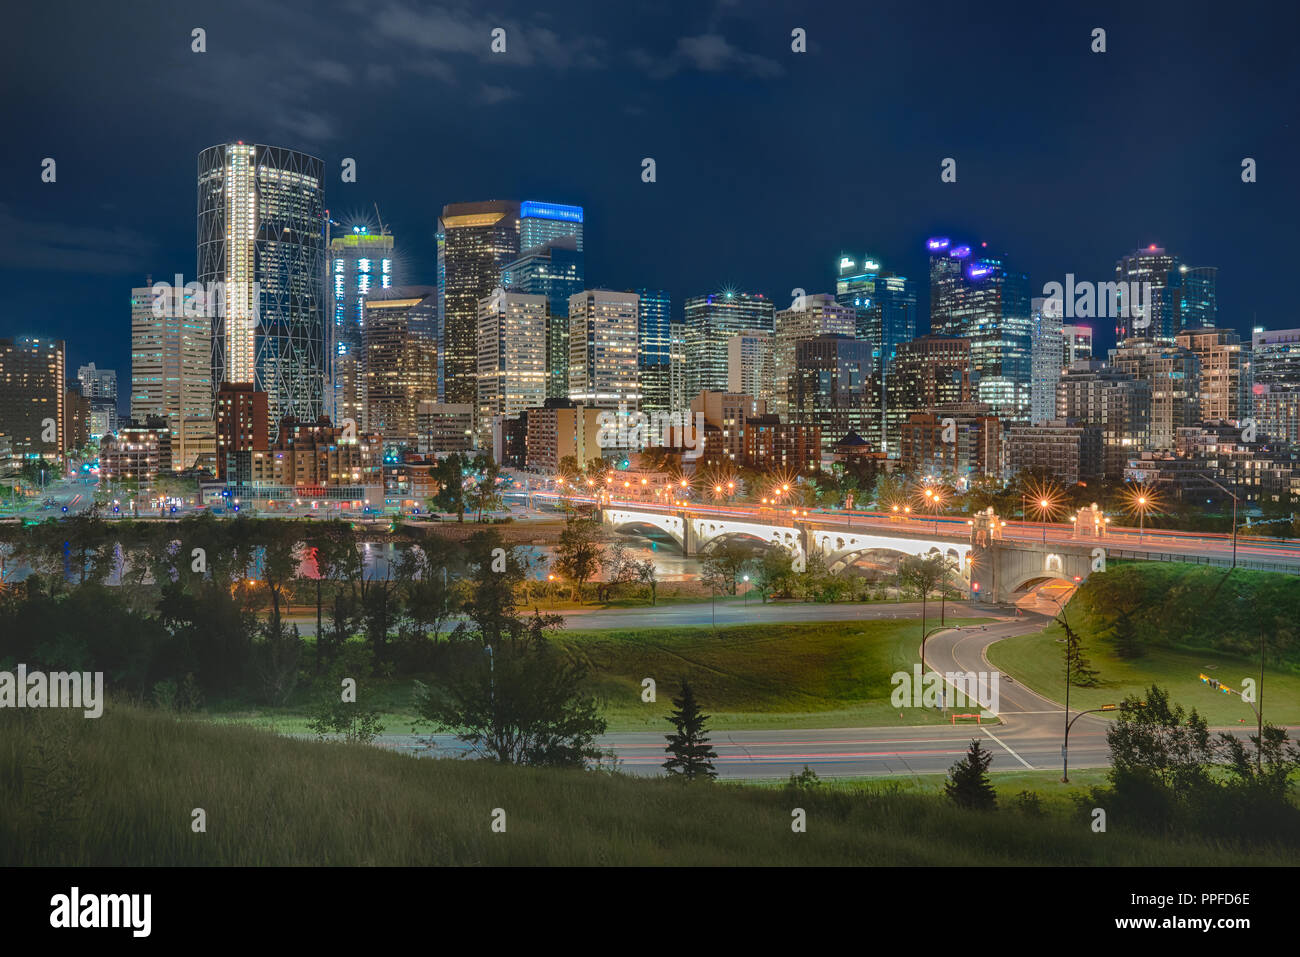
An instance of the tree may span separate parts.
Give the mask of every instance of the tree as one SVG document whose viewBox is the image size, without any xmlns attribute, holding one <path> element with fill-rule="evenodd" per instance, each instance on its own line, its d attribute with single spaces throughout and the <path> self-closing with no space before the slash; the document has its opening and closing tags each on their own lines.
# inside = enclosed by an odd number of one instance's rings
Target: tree
<svg viewBox="0 0 1300 957">
<path fill-rule="evenodd" d="M 669 775 L 677 775 L 688 782 L 698 779 L 710 780 L 717 776 L 712 761 L 717 755 L 711 747 L 706 732 L 705 723 L 711 716 L 702 713 L 689 681 L 682 679 L 680 696 L 672 701 L 676 709 L 670 715 L 668 720 L 675 726 L 676 732 L 665 736 L 669 744 L 664 750 L 672 755 L 663 765 Z"/>
<path fill-rule="evenodd" d="M 652 559 L 647 559 L 634 563 L 636 580 L 647 586 L 652 607 L 657 604 L 657 567 Z"/>
<path fill-rule="evenodd" d="M 599 569 L 604 555 L 601 524 L 595 519 L 572 514 L 568 517 L 555 549 L 555 568 L 573 583 L 572 600 L 580 601 L 584 584 L 594 577 Z"/>
<path fill-rule="evenodd" d="M 501 475 L 501 468 L 489 454 L 478 458 L 474 464 L 478 476 L 468 492 L 468 503 L 477 513 L 477 522 L 483 522 L 485 513 L 500 509 L 503 505 L 503 497 L 498 486 Z"/>
<path fill-rule="evenodd" d="M 457 522 L 463 522 L 470 495 L 466 487 L 466 477 L 471 467 L 471 462 L 468 456 L 460 453 L 454 453 L 440 460 L 432 472 L 432 477 L 438 484 L 438 490 L 428 503 L 431 510 L 457 514 Z"/>
<path fill-rule="evenodd" d="M 1167 692 L 1153 684 L 1146 690 L 1145 701 L 1131 696 L 1122 702 L 1117 720 L 1107 729 L 1107 740 L 1111 756 L 1111 781 L 1117 784 L 1125 778 L 1145 778 L 1174 793 L 1187 792 L 1204 785 L 1208 779 L 1208 766 L 1214 762 L 1214 749 L 1205 719 L 1194 708 L 1188 715 L 1181 705 L 1172 703 Z"/>
<path fill-rule="evenodd" d="M 755 588 L 759 591 L 761 599 L 765 604 L 770 594 L 788 598 L 796 578 L 793 568 L 793 555 L 783 547 L 768 548 L 751 562 L 750 566 Z"/>
<path fill-rule="evenodd" d="M 952 560 L 936 552 L 924 557 L 912 556 L 905 556 L 900 560 L 898 573 L 900 584 L 917 592 L 923 603 L 936 587 L 945 583 L 952 573 Z"/>
<path fill-rule="evenodd" d="M 1083 652 L 1081 637 L 1070 625 L 1063 614 L 1056 618 L 1064 630 L 1066 637 L 1064 652 L 1067 674 L 1070 684 L 1076 687 L 1095 687 L 1098 683 L 1099 673 L 1090 667 L 1090 661 Z"/>
<path fill-rule="evenodd" d="M 623 586 L 638 580 L 637 561 L 630 555 L 627 543 L 621 539 L 615 539 L 605 551 L 602 561 L 604 577 L 598 600 L 607 601 Z"/>
<path fill-rule="evenodd" d="M 991 810 L 996 808 L 996 793 L 988 778 L 988 769 L 992 761 L 992 753 L 982 747 L 980 739 L 972 739 L 966 755 L 951 767 L 945 786 L 945 794 L 960 807 L 975 810 Z"/>
<path fill-rule="evenodd" d="M 438 729 L 453 731 L 478 754 L 505 764 L 580 768 L 602 756 L 594 740 L 607 729 L 594 698 L 587 693 L 588 666 L 580 659 L 567 655 L 548 641 L 546 633 L 562 624 L 561 617 L 534 615 L 526 624 L 514 617 L 494 644 L 484 643 L 482 637 L 454 643 L 443 682 L 435 687 L 416 682 L 418 711 Z"/>
<path fill-rule="evenodd" d="M 704 559 L 700 581 L 717 592 L 735 595 L 737 580 L 750 560 L 752 553 L 747 547 L 735 542 L 723 542 Z"/>
</svg>

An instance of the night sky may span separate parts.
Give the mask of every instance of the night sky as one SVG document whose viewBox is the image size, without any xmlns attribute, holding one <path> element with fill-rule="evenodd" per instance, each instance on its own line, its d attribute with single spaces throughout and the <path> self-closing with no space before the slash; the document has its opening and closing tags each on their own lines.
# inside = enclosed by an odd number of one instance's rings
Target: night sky
<svg viewBox="0 0 1300 957">
<path fill-rule="evenodd" d="M 835 263 L 841 250 L 917 279 L 923 322 L 928 306 L 924 241 L 931 234 L 987 244 L 1029 274 L 1035 295 L 1048 280 L 1112 280 L 1115 260 L 1136 246 L 1158 242 L 1190 264 L 1219 266 L 1220 323 L 1240 328 L 1298 326 L 1294 231 L 1298 213 L 1300 69 L 1294 47 L 1300 16 L 1296 2 L 1172 3 L 719 2 L 437 3 L 408 0 L 189 3 L 170 0 L 11 5 L 2 42 L 5 147 L 0 158 L 0 334 L 53 334 L 69 341 L 69 372 L 88 361 L 117 369 L 122 398 L 129 392 L 129 289 L 195 269 L 196 155 L 203 147 L 238 140 L 298 148 L 326 161 L 326 206 L 344 223 L 379 210 L 395 235 L 406 282 L 434 284 L 436 219 L 444 203 L 499 198 L 548 200 L 585 206 L 588 281 L 613 288 L 659 285 L 672 291 L 675 319 L 683 298 L 729 285 L 768 294 L 783 308 L 793 287 L 833 293 Z M 1248 155 L 1258 162 L 1258 183 L 1242 184 L 1240 163 Z M 342 158 L 357 159 L 358 183 L 339 182 Z M 958 183 L 940 183 L 942 158 L 957 159 Z M 489 52 L 494 27 L 507 29 L 507 53 Z M 1107 53 L 1091 53 L 1091 30 L 1107 29 Z M 808 53 L 790 51 L 794 27 L 807 30 Z M 41 160 L 57 160 L 57 183 L 41 183 Z M 658 182 L 641 182 L 642 158 L 656 159 Z M 190 52 L 194 27 L 206 29 L 207 53 Z"/>
</svg>

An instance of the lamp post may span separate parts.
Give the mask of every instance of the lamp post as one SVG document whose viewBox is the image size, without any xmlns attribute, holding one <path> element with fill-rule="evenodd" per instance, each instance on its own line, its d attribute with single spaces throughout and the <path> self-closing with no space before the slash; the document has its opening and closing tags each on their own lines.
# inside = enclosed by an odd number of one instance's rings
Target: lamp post
<svg viewBox="0 0 1300 957">
<path fill-rule="evenodd" d="M 1233 499 L 1232 538 L 1232 561 L 1231 568 L 1235 570 L 1237 559 L 1237 509 L 1239 498 L 1236 494 L 1225 487 L 1207 473 L 1203 472 L 1196 473 L 1206 479 L 1222 491 L 1229 495 Z"/>
<path fill-rule="evenodd" d="M 1062 750 L 1063 766 L 1063 772 L 1062 783 L 1068 783 L 1068 736 L 1073 723 L 1086 714 L 1112 711 L 1117 710 L 1117 706 L 1113 704 L 1107 704 L 1100 708 L 1081 711 L 1072 719 L 1067 722 Z M 1068 704 L 1067 706 L 1067 718 L 1068 716 Z M 1067 658 L 1067 669 L 1068 667 L 1068 656 Z"/>
</svg>

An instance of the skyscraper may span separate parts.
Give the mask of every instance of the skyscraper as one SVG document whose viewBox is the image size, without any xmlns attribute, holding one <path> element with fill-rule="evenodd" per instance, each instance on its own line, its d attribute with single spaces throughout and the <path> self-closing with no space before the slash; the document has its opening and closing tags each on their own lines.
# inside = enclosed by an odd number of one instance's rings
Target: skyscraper
<svg viewBox="0 0 1300 957">
<path fill-rule="evenodd" d="M 685 324 L 680 322 L 670 322 L 669 402 L 671 410 L 685 410 L 689 403 L 686 391 L 686 339 Z"/>
<path fill-rule="evenodd" d="M 380 435 L 385 443 L 415 447 L 417 439 L 416 416 L 420 401 L 435 401 L 437 392 L 437 293 L 435 288 L 424 286 L 396 287 L 373 294 L 365 300 L 362 328 L 362 375 L 364 382 L 364 409 L 357 426 L 367 433 Z"/>
<path fill-rule="evenodd" d="M 970 341 L 964 338 L 933 335 L 926 335 L 900 345 L 894 360 L 886 373 L 885 392 L 887 408 L 883 449 L 892 459 L 900 454 L 903 426 L 912 415 L 930 412 L 938 405 L 969 402 L 972 394 L 970 371 Z"/>
<path fill-rule="evenodd" d="M 1032 379 L 1030 420 L 1035 424 L 1055 419 L 1056 384 L 1064 365 L 1065 349 L 1061 323 L 1062 305 L 1061 300 L 1036 297 L 1031 300 L 1031 349 Z"/>
<path fill-rule="evenodd" d="M 523 252 L 556 240 L 572 238 L 577 252 L 583 252 L 583 238 L 584 212 L 583 207 L 536 201 L 525 201 L 519 205 L 519 250 Z"/>
<path fill-rule="evenodd" d="M 749 332 L 733 336 L 728 343 L 728 392 L 748 395 L 770 404 L 773 400 L 774 372 L 773 338 L 770 334 L 759 332 Z"/>
<path fill-rule="evenodd" d="M 727 344 L 732 336 L 748 331 L 773 332 L 774 304 L 762 295 L 725 290 L 718 293 L 686 299 L 684 305 L 684 345 L 686 366 L 685 387 L 688 402 L 701 391 L 727 392 Z"/>
<path fill-rule="evenodd" d="M 870 257 L 856 258 L 842 254 L 839 260 L 835 299 L 841 304 L 855 309 L 857 316 L 856 337 L 871 342 L 878 369 L 885 368 L 893 359 L 900 344 L 914 339 L 917 332 L 917 298 L 911 283 L 904 277 L 882 270 L 878 262 Z"/>
<path fill-rule="evenodd" d="M 118 421 L 117 398 L 117 375 L 115 370 L 97 368 L 94 362 L 79 367 L 77 377 L 81 387 L 81 394 L 90 402 L 90 432 L 93 437 L 116 430 Z M 210 361 L 210 357 L 205 357 L 205 364 Z M 210 368 L 207 376 L 210 381 Z"/>
<path fill-rule="evenodd" d="M 478 403 L 478 394 L 475 379 L 479 355 L 476 341 L 479 317 L 479 303 L 501 285 L 502 269 L 520 257 L 520 204 L 511 200 L 451 204 L 444 206 L 437 230 L 439 310 L 441 337 L 439 344 L 439 398 L 446 403 Z"/>
<path fill-rule="evenodd" d="M 1077 361 L 1093 358 L 1093 331 L 1089 326 L 1066 324 L 1061 327 L 1063 343 L 1063 367 L 1067 367 Z"/>
<path fill-rule="evenodd" d="M 1186 265 L 1179 265 L 1168 273 L 1169 286 L 1166 292 L 1166 301 L 1173 314 L 1172 329 L 1175 334 L 1184 330 L 1208 328 L 1217 326 L 1217 267 L 1190 267 Z"/>
<path fill-rule="evenodd" d="M 11 338 L 0 338 L 0 434 L 9 439 L 11 454 L 18 457 L 58 460 L 65 449 L 65 345 L 63 341 L 41 337 L 19 336 Z"/>
<path fill-rule="evenodd" d="M 1156 450 L 1174 450 L 1179 429 L 1195 425 L 1200 421 L 1200 362 L 1195 352 L 1173 343 L 1160 340 L 1130 338 L 1110 351 L 1110 367 L 1149 383 L 1151 398 L 1149 448 Z"/>
<path fill-rule="evenodd" d="M 394 237 L 385 233 L 370 233 L 367 225 L 355 225 L 341 235 L 331 237 L 329 255 L 332 347 L 330 351 L 332 363 L 330 413 L 335 423 L 350 419 L 359 425 L 362 421 L 366 387 L 363 378 L 362 331 L 365 301 L 373 294 L 381 294 L 398 284 L 394 264 Z"/>
<path fill-rule="evenodd" d="M 193 467 L 201 457 L 209 463 L 216 454 L 212 352 L 212 322 L 201 306 L 202 298 L 161 284 L 157 287 L 133 287 L 131 294 L 132 353 L 130 415 L 141 426 L 151 417 L 162 418 L 170 431 L 171 465 L 178 470 Z"/>
<path fill-rule="evenodd" d="M 568 310 L 570 297 L 586 288 L 584 255 L 577 247 L 577 237 L 561 236 L 529 249 L 502 270 L 501 283 L 504 290 L 545 297 L 549 306 L 545 333 L 546 343 L 547 397 L 567 397 L 568 384 L 569 340 Z"/>
<path fill-rule="evenodd" d="M 1249 345 L 1243 347 L 1240 335 L 1233 330 L 1212 328 L 1187 328 L 1174 339 L 1177 345 L 1194 353 L 1198 357 L 1200 369 L 1199 394 L 1201 420 L 1237 424 L 1250 415 L 1250 390 Z"/>
<path fill-rule="evenodd" d="M 1120 306 L 1116 320 L 1116 341 L 1120 342 L 1129 337 L 1170 338 L 1175 334 L 1174 317 L 1165 291 L 1169 284 L 1170 271 L 1177 268 L 1178 259 L 1152 243 L 1147 247 L 1134 250 L 1116 263 L 1116 280 L 1120 285 Z M 1150 294 L 1145 303 L 1139 304 L 1136 297 L 1128 301 L 1135 285 L 1149 284 Z"/>
<path fill-rule="evenodd" d="M 641 410 L 649 412 L 684 408 L 672 405 L 671 392 L 671 299 L 667 290 L 640 288 L 632 290 L 639 298 L 638 364 L 640 387 L 642 395 Z"/>
<path fill-rule="evenodd" d="M 636 294 L 606 290 L 587 290 L 571 297 L 569 310 L 570 326 L 569 398 L 580 405 L 617 409 L 624 402 L 629 412 L 638 410 L 641 396 L 638 381 L 638 359 L 639 299 Z"/>
<path fill-rule="evenodd" d="M 796 371 L 796 346 L 799 341 L 825 335 L 856 338 L 858 312 L 853 306 L 843 305 L 828 293 L 801 296 L 789 308 L 774 312 L 772 343 L 774 383 L 769 387 L 774 395 L 771 410 L 776 414 L 785 415 L 790 411 L 793 391 L 793 377 Z M 833 441 L 842 438 L 823 430 L 823 434 Z M 869 343 L 874 361 L 876 357 L 875 343 Z"/>
<path fill-rule="evenodd" d="M 928 239 L 927 246 L 931 259 L 931 329 L 935 333 L 965 337 L 971 341 L 972 382 L 977 400 L 991 406 L 999 415 L 1023 418 L 1031 413 L 1032 353 L 1032 329 L 1027 275 L 1008 267 L 1001 258 L 987 253 L 985 243 L 975 252 L 968 246 L 952 247 L 948 238 Z"/>
<path fill-rule="evenodd" d="M 218 302 L 205 302 L 212 325 L 212 376 L 214 391 L 222 382 L 254 383 L 257 390 L 267 392 L 273 434 L 285 415 L 313 422 L 325 411 L 325 387 L 327 374 L 324 293 L 324 247 L 323 164 L 319 158 L 291 149 L 240 143 L 212 146 L 198 156 L 198 282 L 220 284 Z"/>
<path fill-rule="evenodd" d="M 788 419 L 791 424 L 819 427 L 822 438 L 829 443 L 838 441 L 853 431 L 875 448 L 879 448 L 881 439 L 878 400 L 880 390 L 875 379 L 871 343 L 840 335 L 829 334 L 810 338 L 800 338 L 795 343 L 794 370 L 790 377 Z"/>
<path fill-rule="evenodd" d="M 479 304 L 477 376 L 477 399 L 478 419 L 476 428 L 481 447 L 489 447 L 494 416 L 512 416 L 526 409 L 542 406 L 546 400 L 546 330 L 547 301 L 544 296 L 512 292 L 483 297 Z"/>
</svg>

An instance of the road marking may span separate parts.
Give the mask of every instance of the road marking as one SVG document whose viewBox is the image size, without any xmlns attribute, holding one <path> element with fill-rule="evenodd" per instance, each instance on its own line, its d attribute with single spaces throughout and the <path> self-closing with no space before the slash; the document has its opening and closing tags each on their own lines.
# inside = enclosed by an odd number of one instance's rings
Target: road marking
<svg viewBox="0 0 1300 957">
<path fill-rule="evenodd" d="M 986 728 L 983 728 L 986 734 L 1001 746 L 1021 763 L 1026 769 L 1035 770 L 1029 763 L 1022 758 L 1012 749 Z"/>
</svg>

